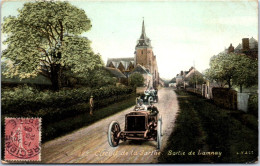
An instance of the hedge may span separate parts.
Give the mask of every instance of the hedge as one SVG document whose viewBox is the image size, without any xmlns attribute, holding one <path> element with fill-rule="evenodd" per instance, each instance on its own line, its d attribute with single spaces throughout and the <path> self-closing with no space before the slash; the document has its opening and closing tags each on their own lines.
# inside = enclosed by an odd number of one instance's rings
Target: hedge
<svg viewBox="0 0 260 166">
<path fill-rule="evenodd" d="M 248 104 L 248 112 L 251 114 L 256 115 L 254 116 L 258 117 L 258 94 L 250 94 Z"/>
<path fill-rule="evenodd" d="M 22 87 L 17 88 L 13 91 L 7 90 L 2 90 L 1 94 L 2 98 L 1 102 L 2 104 L 2 114 L 8 114 L 12 113 L 17 114 L 24 114 L 21 112 L 27 111 L 32 112 L 39 111 L 43 110 L 47 108 L 66 108 L 73 105 L 86 102 L 87 104 L 92 93 L 95 102 L 100 100 L 112 97 L 117 97 L 117 98 L 121 95 L 131 94 L 133 91 L 133 89 L 128 87 L 120 87 L 110 86 L 92 90 L 88 88 L 71 89 L 67 89 L 61 90 L 57 92 L 47 91 L 38 91 L 28 86 L 20 88 Z M 107 105 L 100 102 L 96 104 L 99 106 Z"/>
<path fill-rule="evenodd" d="M 218 88 L 214 87 L 213 89 L 212 87 L 213 100 L 215 104 L 224 108 L 233 109 L 237 109 L 237 92 L 234 90 L 233 90 L 226 88 Z"/>
</svg>

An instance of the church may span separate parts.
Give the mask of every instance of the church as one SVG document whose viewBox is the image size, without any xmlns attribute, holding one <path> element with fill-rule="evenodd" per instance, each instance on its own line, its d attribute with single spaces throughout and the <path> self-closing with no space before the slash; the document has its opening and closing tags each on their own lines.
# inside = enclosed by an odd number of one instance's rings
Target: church
<svg viewBox="0 0 260 166">
<path fill-rule="evenodd" d="M 115 68 L 119 70 L 128 78 L 132 73 L 137 72 L 141 73 L 144 77 L 145 81 L 144 80 L 144 85 L 151 87 L 157 88 L 159 84 L 159 77 L 158 68 L 157 64 L 156 57 L 154 54 L 152 44 L 151 46 L 151 41 L 146 35 L 145 30 L 144 19 L 142 25 L 142 30 L 140 38 L 137 41 L 137 43 L 135 47 L 134 57 L 124 58 L 108 58 L 107 62 L 106 67 Z"/>
</svg>

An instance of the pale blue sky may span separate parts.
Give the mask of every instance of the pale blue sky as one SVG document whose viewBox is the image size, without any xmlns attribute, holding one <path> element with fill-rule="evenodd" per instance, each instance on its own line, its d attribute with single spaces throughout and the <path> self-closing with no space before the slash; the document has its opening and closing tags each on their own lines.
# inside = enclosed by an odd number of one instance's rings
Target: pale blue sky
<svg viewBox="0 0 260 166">
<path fill-rule="evenodd" d="M 85 10 L 87 15 L 91 19 L 93 27 L 90 31 L 83 34 L 91 40 L 94 51 L 101 54 L 105 64 L 108 57 L 133 57 L 137 39 L 140 37 L 142 20 L 144 16 L 147 36 L 152 40 L 153 49 L 157 59 L 160 76 L 164 78 L 172 78 L 182 70 L 188 70 L 195 61 L 195 66 L 200 72 L 209 67 L 209 61 L 210 57 L 222 51 L 232 43 L 236 47 L 244 37 L 253 37 L 258 40 L 258 10 L 257 1 L 213 1 L 209 2 L 203 1 L 138 1 L 131 2 L 113 1 L 101 1 L 97 2 L 85 1 L 71 1 L 72 4 Z M 23 2 L 5 2 L 2 6 L 2 16 L 13 15 L 17 15 L 16 9 L 23 7 Z"/>
</svg>

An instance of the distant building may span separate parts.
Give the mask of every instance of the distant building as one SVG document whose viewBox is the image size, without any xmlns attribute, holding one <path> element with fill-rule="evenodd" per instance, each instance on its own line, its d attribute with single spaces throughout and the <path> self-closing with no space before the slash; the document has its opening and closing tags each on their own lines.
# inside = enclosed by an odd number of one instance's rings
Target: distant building
<svg viewBox="0 0 260 166">
<path fill-rule="evenodd" d="M 105 66 L 118 69 L 127 77 L 129 76 L 130 72 L 132 72 L 132 71 L 135 67 L 136 66 L 134 62 L 134 58 L 132 57 L 128 58 L 108 58 L 107 63 L 107 65 Z"/>
<path fill-rule="evenodd" d="M 137 64 L 137 65 L 133 70 L 131 73 L 133 73 L 137 72 L 143 75 L 144 79 L 144 85 L 147 85 L 148 87 L 152 87 L 153 81 L 153 77 L 151 73 L 150 73 L 148 69 L 143 66 L 139 64 Z"/>
<path fill-rule="evenodd" d="M 232 43 L 231 43 L 227 51 L 229 53 L 234 52 L 234 47 L 232 45 Z"/>
<path fill-rule="evenodd" d="M 254 59 L 258 59 L 258 44 L 257 40 L 252 37 L 252 38 L 248 39 L 250 38 L 243 38 L 242 41 L 242 45 L 240 42 L 234 50 L 234 48 L 231 43 L 230 46 L 227 48 L 229 49 L 225 49 L 225 53 L 229 53 L 233 52 L 235 53 L 244 54 Z"/>
<path fill-rule="evenodd" d="M 106 66 L 119 69 L 122 73 L 128 77 L 133 72 L 136 67 L 139 68 L 134 71 L 138 71 L 141 69 L 145 69 L 141 71 L 146 71 L 145 80 L 144 84 L 147 85 L 148 82 L 149 84 L 149 79 L 150 81 L 150 86 L 157 87 L 159 84 L 159 76 L 157 64 L 156 57 L 153 52 L 153 48 L 151 45 L 151 40 L 146 36 L 145 29 L 144 21 L 143 20 L 142 27 L 142 32 L 140 37 L 137 42 L 134 53 L 135 55 L 134 57 L 126 58 L 108 58 Z M 152 79 L 151 80 L 150 79 L 150 77 L 150 75 Z"/>
</svg>

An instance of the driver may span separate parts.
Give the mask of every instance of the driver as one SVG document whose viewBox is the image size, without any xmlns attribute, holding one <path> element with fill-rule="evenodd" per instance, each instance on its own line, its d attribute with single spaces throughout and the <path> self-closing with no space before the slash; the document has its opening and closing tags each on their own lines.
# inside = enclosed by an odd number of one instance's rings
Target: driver
<svg viewBox="0 0 260 166">
<path fill-rule="evenodd" d="M 156 93 L 156 91 L 152 86 L 150 89 L 150 92 L 154 97 Z"/>
<path fill-rule="evenodd" d="M 150 91 L 149 90 L 145 90 L 144 93 L 146 96 L 150 94 Z"/>
<path fill-rule="evenodd" d="M 134 110 L 138 111 L 138 110 L 142 111 L 140 110 L 147 110 L 146 104 L 145 106 L 142 99 L 138 99 L 137 105 L 135 106 Z"/>
</svg>

